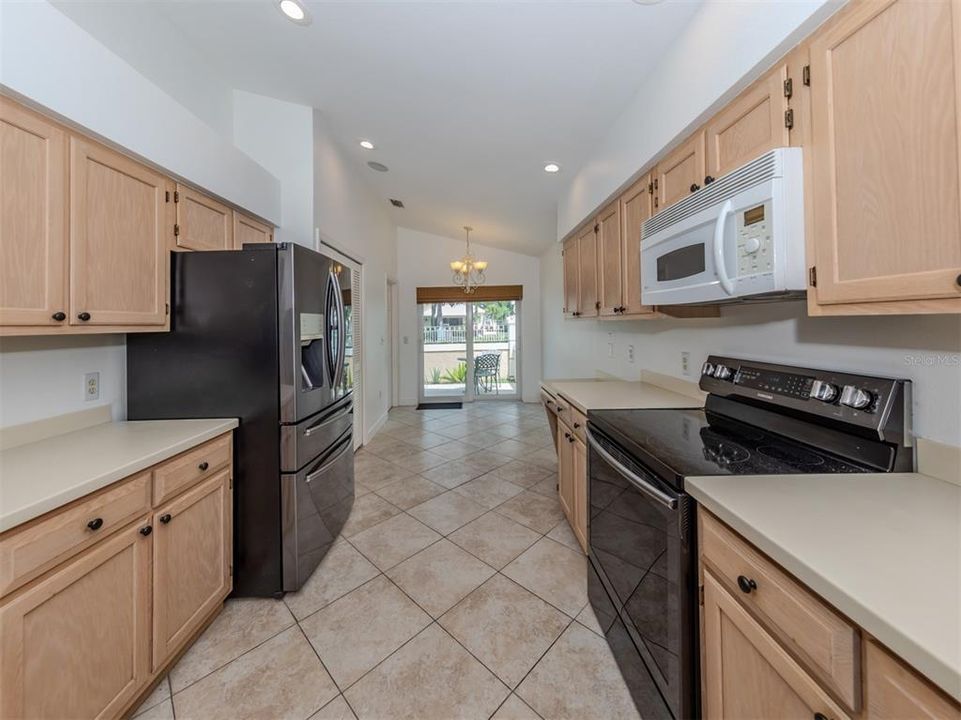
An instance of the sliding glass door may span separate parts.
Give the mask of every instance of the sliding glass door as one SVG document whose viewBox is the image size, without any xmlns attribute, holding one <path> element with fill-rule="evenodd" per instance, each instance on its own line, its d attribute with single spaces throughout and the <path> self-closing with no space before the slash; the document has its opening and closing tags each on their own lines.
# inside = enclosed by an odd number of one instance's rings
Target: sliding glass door
<svg viewBox="0 0 961 720">
<path fill-rule="evenodd" d="M 481 301 L 418 304 L 419 332 L 419 350 L 421 374 L 420 402 L 471 401 L 478 399 L 517 399 L 520 395 L 518 376 L 520 366 L 519 321 L 520 301 Z"/>
</svg>

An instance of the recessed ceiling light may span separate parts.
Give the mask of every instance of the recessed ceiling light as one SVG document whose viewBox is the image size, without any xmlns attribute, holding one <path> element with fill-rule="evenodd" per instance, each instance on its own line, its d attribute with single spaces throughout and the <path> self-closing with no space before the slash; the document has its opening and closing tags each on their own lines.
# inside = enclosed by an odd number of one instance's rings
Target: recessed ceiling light
<svg viewBox="0 0 961 720">
<path fill-rule="evenodd" d="M 307 25 L 311 24 L 311 18 L 305 6 L 296 0 L 280 0 L 278 7 L 288 19 L 298 24 Z"/>
<path fill-rule="evenodd" d="M 544 171 L 548 173 L 556 173 L 560 171 L 560 166 L 556 163 L 551 162 L 544 166 Z"/>
<path fill-rule="evenodd" d="M 374 149 L 374 145 L 371 141 L 364 139 L 366 140 L 361 140 L 359 144 L 363 148 L 370 150 Z"/>
<path fill-rule="evenodd" d="M 390 169 L 385 165 L 375 161 L 371 161 L 366 164 L 372 169 L 379 172 L 386 172 Z"/>
</svg>

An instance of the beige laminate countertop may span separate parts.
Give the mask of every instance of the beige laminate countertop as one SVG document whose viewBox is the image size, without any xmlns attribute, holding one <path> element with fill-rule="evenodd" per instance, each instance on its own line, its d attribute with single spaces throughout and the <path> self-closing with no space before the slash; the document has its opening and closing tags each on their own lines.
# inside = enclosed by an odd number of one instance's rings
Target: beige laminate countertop
<svg viewBox="0 0 961 720">
<path fill-rule="evenodd" d="M 0 452 L 0 533 L 169 458 L 238 426 L 237 419 L 185 419 L 174 420 L 107 422 L 16 447 Z"/>
<path fill-rule="evenodd" d="M 703 407 L 703 400 L 647 382 L 611 380 L 555 380 L 542 382 L 542 387 L 554 394 L 560 394 L 585 414 L 588 410 L 609 409 L 659 408 L 688 407 Z"/>
<path fill-rule="evenodd" d="M 916 473 L 890 473 L 886 474 L 717 476 L 686 479 L 688 492 L 704 506 L 954 698 L 961 701 L 961 486 Z"/>
</svg>

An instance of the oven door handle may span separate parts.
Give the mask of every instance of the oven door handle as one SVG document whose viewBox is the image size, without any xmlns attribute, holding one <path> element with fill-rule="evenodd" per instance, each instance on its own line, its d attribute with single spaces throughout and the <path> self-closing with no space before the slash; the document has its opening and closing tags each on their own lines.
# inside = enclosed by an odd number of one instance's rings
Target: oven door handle
<svg viewBox="0 0 961 720">
<path fill-rule="evenodd" d="M 657 488 L 651 485 L 642 478 L 631 471 L 611 455 L 595 438 L 589 428 L 586 433 L 589 444 L 604 460 L 637 489 L 653 500 L 671 510 L 676 510 L 678 506 L 678 500 Z"/>
<path fill-rule="evenodd" d="M 724 234 L 727 217 L 732 213 L 732 205 L 731 200 L 727 200 L 722 207 L 714 228 L 713 247 L 713 251 L 715 270 L 720 285 L 727 295 L 731 296 L 735 293 L 733 283 L 728 275 L 725 262 L 724 253 Z"/>
</svg>

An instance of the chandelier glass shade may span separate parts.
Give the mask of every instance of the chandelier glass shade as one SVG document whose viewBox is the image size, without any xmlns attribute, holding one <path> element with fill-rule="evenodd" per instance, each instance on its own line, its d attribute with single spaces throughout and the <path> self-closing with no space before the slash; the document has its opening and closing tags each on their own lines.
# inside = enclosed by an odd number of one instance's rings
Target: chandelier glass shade
<svg viewBox="0 0 961 720">
<path fill-rule="evenodd" d="M 464 226 L 466 237 L 466 252 L 464 257 L 450 262 L 450 267 L 453 272 L 453 284 L 463 287 L 465 294 L 473 294 L 477 286 L 484 284 L 486 280 L 485 272 L 488 266 L 487 261 L 477 260 L 470 251 L 470 232 L 474 229 L 469 226 Z"/>
</svg>

